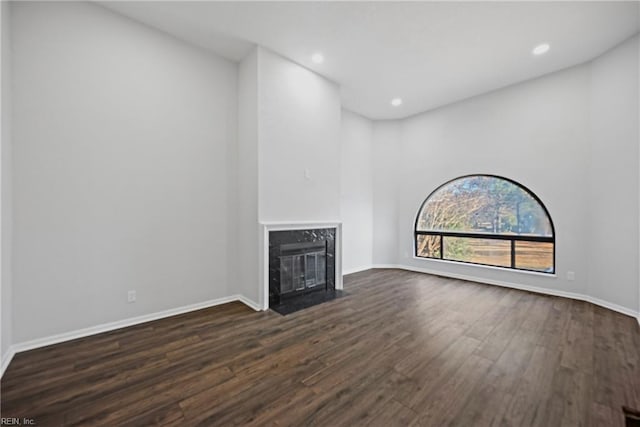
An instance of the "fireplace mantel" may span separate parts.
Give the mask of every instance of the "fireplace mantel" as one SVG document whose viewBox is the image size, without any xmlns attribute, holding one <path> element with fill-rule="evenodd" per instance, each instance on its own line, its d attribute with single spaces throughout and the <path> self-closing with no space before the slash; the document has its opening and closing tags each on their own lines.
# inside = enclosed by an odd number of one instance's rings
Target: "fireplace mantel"
<svg viewBox="0 0 640 427">
<path fill-rule="evenodd" d="M 273 222 L 261 222 L 260 226 L 262 230 L 260 234 L 261 240 L 260 244 L 262 248 L 260 255 L 261 287 L 260 303 L 263 310 L 269 310 L 269 232 L 274 231 L 299 230 L 329 228 L 336 228 L 335 245 L 335 288 L 339 290 L 343 290 L 342 275 L 342 221 L 311 221 Z"/>
</svg>

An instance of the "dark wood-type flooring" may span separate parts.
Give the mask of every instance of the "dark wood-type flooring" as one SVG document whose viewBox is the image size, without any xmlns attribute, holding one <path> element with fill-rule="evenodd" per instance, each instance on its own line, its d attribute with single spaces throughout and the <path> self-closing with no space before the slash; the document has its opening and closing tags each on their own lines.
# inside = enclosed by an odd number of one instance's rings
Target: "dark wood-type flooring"
<svg viewBox="0 0 640 427">
<path fill-rule="evenodd" d="M 374 270 L 348 276 L 344 282 L 348 296 L 283 317 L 275 312 L 256 313 L 239 303 L 228 304 L 15 355 L 1 383 L 3 416 L 33 417 L 41 426 L 78 425 L 134 426 L 161 425 L 190 426 L 245 425 L 268 426 L 444 426 L 556 426 L 623 426 L 622 405 L 640 409 L 640 329 L 635 319 L 583 302 L 398 270 Z"/>
</svg>

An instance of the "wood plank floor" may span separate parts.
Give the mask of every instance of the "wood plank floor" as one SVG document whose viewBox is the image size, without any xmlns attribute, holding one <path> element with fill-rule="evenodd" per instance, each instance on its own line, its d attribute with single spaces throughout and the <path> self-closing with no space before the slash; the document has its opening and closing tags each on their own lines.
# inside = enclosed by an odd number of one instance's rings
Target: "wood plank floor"
<svg viewBox="0 0 640 427">
<path fill-rule="evenodd" d="M 127 426 L 167 425 L 344 426 L 492 426 L 623 426 L 622 405 L 640 409 L 640 330 L 635 319 L 583 302 L 398 270 L 374 270 L 346 276 L 345 289 L 349 296 L 284 317 L 273 312 L 257 313 L 237 302 L 15 355 L 1 382 L 2 417 L 33 417 L 40 426 L 84 425 Z"/>
</svg>

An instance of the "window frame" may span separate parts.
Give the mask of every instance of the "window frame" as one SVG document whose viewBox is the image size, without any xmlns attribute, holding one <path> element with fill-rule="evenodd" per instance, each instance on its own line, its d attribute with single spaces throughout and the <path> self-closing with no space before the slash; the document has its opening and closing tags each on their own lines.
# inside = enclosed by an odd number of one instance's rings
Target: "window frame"
<svg viewBox="0 0 640 427">
<path fill-rule="evenodd" d="M 415 217 L 414 226 L 414 257 L 421 259 L 437 260 L 465 264 L 484 266 L 509 270 L 532 272 L 548 275 L 556 275 L 556 233 L 554 224 L 551 216 L 547 208 L 538 196 L 525 186 L 514 180 L 501 176 L 490 174 L 467 174 L 449 180 L 439 186 L 429 194 L 421 204 Z M 542 208 L 549 222 L 551 229 L 551 236 L 539 236 L 512 234 L 502 234 L 471 232 L 445 231 L 424 231 L 418 230 L 418 221 L 425 205 L 433 195 L 443 188 L 456 181 L 472 177 L 484 177 L 497 179 L 506 181 L 520 188 L 532 197 Z M 456 260 L 444 258 L 444 237 L 476 238 L 478 239 L 501 240 L 510 241 L 510 267 L 467 261 Z M 551 243 L 553 251 L 552 266 L 551 271 L 545 271 L 530 269 L 516 267 L 516 243 L 517 241 Z M 418 256 L 418 235 L 435 236 L 439 236 L 440 244 L 440 257 Z"/>
</svg>

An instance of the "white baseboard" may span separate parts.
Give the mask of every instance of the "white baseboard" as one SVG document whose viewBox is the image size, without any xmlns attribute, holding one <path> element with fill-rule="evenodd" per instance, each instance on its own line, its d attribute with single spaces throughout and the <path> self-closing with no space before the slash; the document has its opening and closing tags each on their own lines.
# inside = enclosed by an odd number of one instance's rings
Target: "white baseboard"
<svg viewBox="0 0 640 427">
<path fill-rule="evenodd" d="M 165 318 L 223 304 L 236 301 L 241 302 L 254 310 L 260 311 L 259 305 L 251 300 L 241 295 L 230 296 L 184 306 L 113 322 L 54 335 L 14 344 L 7 350 L 7 354 L 2 356 L 2 361 L 0 375 L 1 378 L 16 352 L 17 353 L 47 346 L 123 328 Z"/>
<path fill-rule="evenodd" d="M 343 275 L 347 275 L 352 274 L 363 271 L 368 270 L 374 268 L 370 265 L 364 265 L 366 266 L 361 266 L 344 270 L 343 271 Z"/>
<path fill-rule="evenodd" d="M 2 355 L 2 361 L 0 367 L 0 379 L 9 365 L 15 354 L 15 350 L 14 349 L 11 345 L 4 355 Z"/>
<path fill-rule="evenodd" d="M 263 309 L 260 304 L 242 295 L 237 295 L 237 300 L 241 302 L 251 308 L 255 311 L 263 311 Z"/>
<path fill-rule="evenodd" d="M 374 264 L 370 267 L 373 269 L 401 269 L 406 270 L 409 268 L 404 268 L 406 267 L 398 264 Z"/>
<path fill-rule="evenodd" d="M 638 318 L 640 315 L 639 313 L 633 310 L 626 307 L 615 304 L 601 299 L 586 295 L 576 295 L 575 299 L 582 299 L 582 300 L 617 312 L 633 317 Z"/>
<path fill-rule="evenodd" d="M 376 264 L 371 268 L 382 269 L 398 269 L 423 273 L 452 278 L 474 282 L 511 288 L 543 294 L 568 298 L 584 301 L 633 317 L 637 319 L 640 326 L 640 313 L 626 307 L 622 306 L 597 298 L 588 295 L 547 288 L 518 284 L 510 282 L 478 278 L 461 274 L 444 272 L 430 269 L 396 264 Z"/>
</svg>

